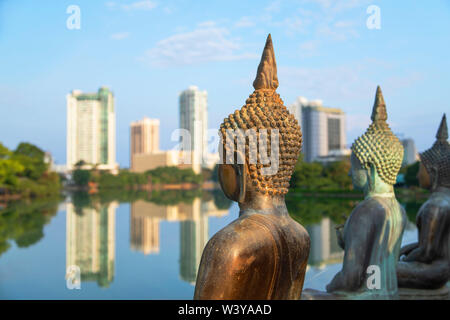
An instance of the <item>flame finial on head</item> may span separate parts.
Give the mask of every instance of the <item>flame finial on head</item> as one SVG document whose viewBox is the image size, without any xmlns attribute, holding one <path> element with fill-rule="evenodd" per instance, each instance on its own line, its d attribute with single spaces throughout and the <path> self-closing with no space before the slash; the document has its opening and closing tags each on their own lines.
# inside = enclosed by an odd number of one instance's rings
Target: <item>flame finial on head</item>
<svg viewBox="0 0 450 320">
<path fill-rule="evenodd" d="M 256 77 L 253 83 L 255 90 L 264 89 L 270 89 L 275 90 L 279 86 L 277 75 L 277 69 L 274 51 L 272 41 L 270 33 L 267 38 L 266 42 L 258 68 Z"/>
<path fill-rule="evenodd" d="M 446 118 L 446 114 L 444 113 L 438 130 L 436 136 L 437 140 L 444 142 L 446 142 L 448 139 L 448 130 Z"/>
<path fill-rule="evenodd" d="M 376 96 L 375 99 L 372 113 L 371 118 L 373 122 L 386 121 L 387 119 L 387 115 L 386 106 L 382 92 L 380 86 L 377 86 Z"/>
</svg>

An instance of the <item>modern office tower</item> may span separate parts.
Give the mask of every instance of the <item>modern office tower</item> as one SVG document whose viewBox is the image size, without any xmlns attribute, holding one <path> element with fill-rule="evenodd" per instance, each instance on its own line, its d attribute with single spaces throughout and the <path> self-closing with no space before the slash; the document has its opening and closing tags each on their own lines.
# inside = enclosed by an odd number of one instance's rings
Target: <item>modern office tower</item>
<svg viewBox="0 0 450 320">
<path fill-rule="evenodd" d="M 83 93 L 77 89 L 67 95 L 67 170 L 73 170 L 76 164 L 82 161 L 89 167 L 95 166 L 100 170 L 109 170 L 113 172 L 117 172 L 118 166 L 116 163 L 115 145 L 116 141 L 115 133 L 116 127 L 115 119 L 114 100 L 113 93 L 106 87 L 101 87 L 97 93 Z"/>
<path fill-rule="evenodd" d="M 324 107 L 320 101 L 316 101 L 312 103 L 302 106 L 301 117 L 301 126 L 303 137 L 303 144 L 302 151 L 306 162 L 320 161 L 324 162 L 340 160 L 343 157 L 348 156 L 350 152 L 346 147 L 345 114 L 341 109 Z"/>
<path fill-rule="evenodd" d="M 115 201 L 106 205 L 95 204 L 91 207 L 79 207 L 75 206 L 71 203 L 67 203 L 66 208 L 66 262 L 67 268 L 74 266 L 79 267 L 81 272 L 81 282 L 92 281 L 96 282 L 100 287 L 107 287 L 113 281 L 114 275 L 115 253 L 115 215 L 118 205 Z"/>
<path fill-rule="evenodd" d="M 207 91 L 201 91 L 195 86 L 191 86 L 186 90 L 182 91 L 179 96 L 180 129 L 186 129 L 190 134 L 190 145 L 185 143 L 186 149 L 183 151 L 191 151 L 191 156 L 190 156 L 194 172 L 200 173 L 203 166 L 206 161 L 207 153 Z M 179 142 L 187 142 L 182 140 Z"/>
<path fill-rule="evenodd" d="M 305 97 L 299 96 L 294 103 L 288 106 L 288 111 L 295 116 L 295 117 L 301 126 L 301 117 L 302 107 L 308 104 L 308 100 Z"/>
<path fill-rule="evenodd" d="M 418 155 L 416 147 L 413 139 L 407 138 L 409 139 L 405 139 L 401 140 L 402 144 L 404 148 L 404 156 L 402 166 L 403 164 L 403 166 L 412 164 L 418 161 Z"/>
<path fill-rule="evenodd" d="M 130 164 L 132 169 L 133 167 L 134 156 L 138 154 L 153 154 L 159 152 L 159 131 L 160 123 L 159 119 L 151 119 L 146 117 L 140 121 L 132 122 L 130 125 Z"/>
</svg>

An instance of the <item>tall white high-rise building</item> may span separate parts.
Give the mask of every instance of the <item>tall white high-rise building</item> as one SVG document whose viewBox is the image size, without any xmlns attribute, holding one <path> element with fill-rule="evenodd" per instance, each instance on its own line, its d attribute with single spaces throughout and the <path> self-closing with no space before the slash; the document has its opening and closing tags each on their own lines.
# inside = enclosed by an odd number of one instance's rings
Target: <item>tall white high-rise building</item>
<svg viewBox="0 0 450 320">
<path fill-rule="evenodd" d="M 194 172 L 199 173 L 201 172 L 201 168 L 207 163 L 207 142 L 207 95 L 207 91 L 201 91 L 195 86 L 191 86 L 186 90 L 182 91 L 179 96 L 180 128 L 189 131 L 191 137 L 190 142 L 191 159 Z"/>
<path fill-rule="evenodd" d="M 297 118 L 299 112 L 295 113 L 295 108 L 301 108 L 300 118 L 300 123 L 303 137 L 303 141 L 302 154 L 303 152 L 305 162 L 322 161 L 322 162 L 339 160 L 341 157 L 346 156 L 350 153 L 346 146 L 345 114 L 341 109 L 324 107 L 321 101 L 317 100 L 308 102 L 306 99 L 301 99 L 301 107 L 296 107 L 300 104 L 294 104 L 291 110 Z"/>
<path fill-rule="evenodd" d="M 419 160 L 419 158 L 417 150 L 413 139 L 409 138 L 401 140 L 401 142 L 404 148 L 404 156 L 402 165 L 409 165 L 414 163 Z"/>
<path fill-rule="evenodd" d="M 116 160 L 115 148 L 116 138 L 115 134 L 116 126 L 115 119 L 114 100 L 113 93 L 106 87 L 101 87 L 97 93 L 83 93 L 77 89 L 67 95 L 67 170 L 73 170 L 76 164 L 82 161 L 86 164 L 85 167 L 91 167 L 95 166 L 101 170 L 109 170 L 116 173 L 118 167 Z"/>
</svg>

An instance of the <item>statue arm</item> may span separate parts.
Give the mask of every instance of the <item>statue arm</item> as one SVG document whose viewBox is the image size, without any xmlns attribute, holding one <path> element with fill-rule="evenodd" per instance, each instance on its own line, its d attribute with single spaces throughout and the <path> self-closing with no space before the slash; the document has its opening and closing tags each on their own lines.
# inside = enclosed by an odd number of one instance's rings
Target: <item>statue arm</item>
<svg viewBox="0 0 450 320">
<path fill-rule="evenodd" d="M 373 242 L 373 237 L 374 223 L 371 219 L 375 216 L 370 217 L 370 212 L 363 212 L 364 208 L 362 208 L 352 214 L 344 232 L 344 240 L 345 252 L 342 270 L 336 274 L 332 281 L 327 286 L 327 292 L 344 291 L 355 291 L 360 288 L 367 268 L 368 256 L 366 256 L 371 254 Z"/>
<path fill-rule="evenodd" d="M 400 257 L 404 255 L 406 256 L 409 255 L 410 252 L 415 249 L 419 246 L 419 243 L 417 242 L 409 244 L 401 248 L 399 256 Z"/>
<path fill-rule="evenodd" d="M 336 233 L 338 245 L 344 250 L 345 250 L 345 245 L 343 231 L 343 226 L 341 225 L 336 227 Z"/>
<path fill-rule="evenodd" d="M 419 241 L 416 247 L 411 249 L 403 261 L 417 261 L 427 263 L 431 262 L 438 257 L 440 250 L 440 243 L 444 235 L 445 230 L 448 223 L 446 220 L 446 213 L 441 211 L 446 209 L 432 204 L 429 204 L 420 210 L 417 221 L 419 236 Z"/>
</svg>

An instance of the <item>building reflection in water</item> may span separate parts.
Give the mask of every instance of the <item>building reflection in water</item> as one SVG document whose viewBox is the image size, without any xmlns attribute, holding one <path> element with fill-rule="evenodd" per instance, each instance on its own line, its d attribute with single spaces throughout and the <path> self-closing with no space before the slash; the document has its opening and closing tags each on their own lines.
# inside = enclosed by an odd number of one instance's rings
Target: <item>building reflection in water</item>
<svg viewBox="0 0 450 320">
<path fill-rule="evenodd" d="M 308 264 L 312 266 L 321 268 L 326 266 L 328 264 L 341 263 L 345 252 L 338 246 L 337 237 L 335 229 L 336 225 L 329 217 L 325 217 L 318 223 L 306 226 L 306 228 L 310 236 L 311 242 L 311 246 Z"/>
<path fill-rule="evenodd" d="M 190 283 L 195 284 L 196 277 L 201 257 L 202 252 L 209 238 L 208 217 L 213 216 L 220 217 L 228 214 L 228 209 L 218 209 L 213 200 L 208 201 L 204 201 L 200 198 L 195 198 L 190 204 L 182 203 L 175 205 L 167 205 L 165 206 L 141 200 L 131 203 L 130 224 L 130 245 L 133 250 L 137 250 L 145 254 L 154 254 L 159 253 L 160 245 L 160 238 L 159 225 L 160 221 L 180 222 L 180 276 L 182 280 Z"/>
<path fill-rule="evenodd" d="M 117 202 L 112 202 L 108 204 L 100 204 L 81 207 L 76 207 L 71 203 L 67 203 L 66 210 L 66 267 L 73 266 L 79 266 L 81 273 L 81 282 L 92 281 L 96 282 L 100 287 L 107 287 L 113 281 L 114 275 L 115 253 L 115 215 L 118 204 Z"/>
</svg>

